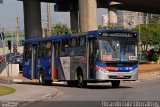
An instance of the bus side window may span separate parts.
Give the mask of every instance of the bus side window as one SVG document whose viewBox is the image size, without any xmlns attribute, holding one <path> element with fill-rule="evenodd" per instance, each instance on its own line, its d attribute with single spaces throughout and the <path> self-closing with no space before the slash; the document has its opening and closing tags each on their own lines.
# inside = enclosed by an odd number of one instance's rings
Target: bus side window
<svg viewBox="0 0 160 107">
<path fill-rule="evenodd" d="M 69 53 L 68 52 L 69 56 L 75 56 L 76 54 L 77 48 L 76 50 L 77 44 L 77 38 L 71 38 L 70 41 L 70 47 L 68 51 Z"/>
<path fill-rule="evenodd" d="M 77 41 L 77 55 L 85 55 L 86 51 L 86 38 L 84 37 L 79 37 Z"/>
<path fill-rule="evenodd" d="M 52 53 L 52 42 L 51 41 L 47 41 L 46 44 L 46 57 L 51 57 Z"/>
<path fill-rule="evenodd" d="M 52 53 L 52 51 L 51 50 L 47 50 L 47 57 L 51 57 Z"/>
<path fill-rule="evenodd" d="M 39 58 L 44 56 L 44 54 L 42 50 L 39 50 L 38 55 Z"/>
<path fill-rule="evenodd" d="M 69 43 L 69 39 L 63 39 L 61 42 L 61 56 L 68 56 Z"/>
<path fill-rule="evenodd" d="M 59 43 L 55 43 L 55 56 L 58 57 L 59 57 Z"/>
<path fill-rule="evenodd" d="M 24 54 L 25 52 L 25 57 L 26 59 L 30 59 L 31 57 L 32 45 L 33 44 L 25 44 L 25 49 Z"/>
<path fill-rule="evenodd" d="M 39 48 L 39 52 L 38 57 L 40 58 L 51 57 L 52 43 L 51 41 L 43 41 L 41 42 L 40 43 Z"/>
</svg>

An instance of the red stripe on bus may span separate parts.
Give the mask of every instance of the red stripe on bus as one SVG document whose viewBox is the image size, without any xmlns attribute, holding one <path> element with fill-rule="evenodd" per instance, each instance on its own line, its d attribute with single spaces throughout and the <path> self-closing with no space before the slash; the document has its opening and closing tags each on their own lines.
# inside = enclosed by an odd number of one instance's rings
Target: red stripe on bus
<svg viewBox="0 0 160 107">
<path fill-rule="evenodd" d="M 102 68 L 109 71 L 117 71 L 119 69 L 115 67 L 104 67 L 94 66 L 94 68 L 93 66 L 94 70 L 100 70 L 100 68 Z"/>
<path fill-rule="evenodd" d="M 58 75 L 57 70 L 55 65 L 54 67 L 54 71 L 53 69 L 52 74 L 54 74 L 54 79 L 58 79 Z M 50 62 L 50 68 L 52 71 L 52 59 Z"/>
</svg>

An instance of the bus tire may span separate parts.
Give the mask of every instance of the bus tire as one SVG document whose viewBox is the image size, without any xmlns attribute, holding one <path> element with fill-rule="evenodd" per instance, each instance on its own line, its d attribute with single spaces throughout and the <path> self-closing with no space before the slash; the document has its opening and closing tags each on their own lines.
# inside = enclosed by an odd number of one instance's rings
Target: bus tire
<svg viewBox="0 0 160 107">
<path fill-rule="evenodd" d="M 79 88 L 83 88 L 87 87 L 87 81 L 83 80 L 83 76 L 84 75 L 80 74 L 78 76 L 78 84 L 77 84 Z"/>
<path fill-rule="evenodd" d="M 45 80 L 45 85 L 49 85 L 48 86 L 52 85 L 52 82 L 54 81 L 50 80 Z"/>
<path fill-rule="evenodd" d="M 45 85 L 45 83 L 43 71 L 42 70 L 39 74 L 39 84 L 41 85 Z"/>
<path fill-rule="evenodd" d="M 67 81 L 67 85 L 70 87 L 76 87 L 77 85 L 77 81 Z"/>
<path fill-rule="evenodd" d="M 116 81 L 111 81 L 112 87 L 114 88 L 118 88 L 120 85 L 120 80 L 114 80 Z"/>
<path fill-rule="evenodd" d="M 47 85 L 51 85 L 53 83 L 49 80 L 45 80 L 44 77 L 44 71 L 42 70 L 40 70 L 39 77 L 39 84 L 41 85 L 45 85 L 43 86 Z"/>
</svg>

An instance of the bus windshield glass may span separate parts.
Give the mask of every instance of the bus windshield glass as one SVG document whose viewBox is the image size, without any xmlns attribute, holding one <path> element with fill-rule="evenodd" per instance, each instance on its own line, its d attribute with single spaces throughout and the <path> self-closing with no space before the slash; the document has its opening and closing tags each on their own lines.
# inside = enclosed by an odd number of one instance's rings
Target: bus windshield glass
<svg viewBox="0 0 160 107">
<path fill-rule="evenodd" d="M 137 60 L 136 49 L 136 41 L 132 40 L 115 39 L 101 39 L 99 40 L 98 41 L 96 55 L 97 60 L 104 61 L 133 61 Z"/>
</svg>

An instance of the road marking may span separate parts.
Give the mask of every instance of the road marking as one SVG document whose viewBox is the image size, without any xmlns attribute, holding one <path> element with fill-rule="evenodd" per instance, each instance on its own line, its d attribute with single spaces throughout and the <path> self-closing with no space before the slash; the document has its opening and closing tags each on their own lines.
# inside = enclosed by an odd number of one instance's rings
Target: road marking
<svg viewBox="0 0 160 107">
<path fill-rule="evenodd" d="M 136 81 L 129 81 L 132 83 L 137 83 L 141 81 L 138 80 Z"/>
<path fill-rule="evenodd" d="M 60 84 L 65 85 L 67 83 L 65 82 L 51 82 L 54 84 Z"/>
<path fill-rule="evenodd" d="M 13 79 L 13 82 L 23 82 L 23 80 L 19 79 Z"/>
</svg>

